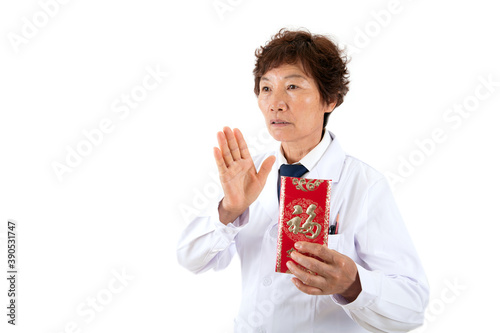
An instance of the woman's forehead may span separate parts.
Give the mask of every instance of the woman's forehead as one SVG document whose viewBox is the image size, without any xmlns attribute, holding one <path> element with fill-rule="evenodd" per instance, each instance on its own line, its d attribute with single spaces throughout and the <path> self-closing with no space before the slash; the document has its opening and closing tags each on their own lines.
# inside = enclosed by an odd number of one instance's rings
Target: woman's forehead
<svg viewBox="0 0 500 333">
<path fill-rule="evenodd" d="M 301 78 L 307 80 L 311 79 L 311 77 L 304 69 L 301 63 L 287 64 L 286 62 L 285 64 L 281 64 L 270 69 L 262 76 L 261 80 L 266 81 L 264 80 L 269 80 L 272 78 L 284 79 L 297 78 Z"/>
</svg>

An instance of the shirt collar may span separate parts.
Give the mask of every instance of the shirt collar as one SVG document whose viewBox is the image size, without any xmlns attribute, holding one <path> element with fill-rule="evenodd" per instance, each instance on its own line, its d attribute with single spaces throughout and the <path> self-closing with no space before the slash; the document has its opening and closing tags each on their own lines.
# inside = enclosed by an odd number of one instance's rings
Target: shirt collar
<svg viewBox="0 0 500 333">
<path fill-rule="evenodd" d="M 299 163 L 306 167 L 309 171 L 313 169 L 327 150 L 329 146 L 332 141 L 332 136 L 331 138 L 330 132 L 325 130 L 323 137 L 319 144 L 315 147 L 305 156 L 298 162 L 293 164 L 297 164 Z M 284 164 L 289 164 L 284 156 L 283 151 L 280 144 L 280 148 L 278 152 L 278 167 Z"/>
</svg>

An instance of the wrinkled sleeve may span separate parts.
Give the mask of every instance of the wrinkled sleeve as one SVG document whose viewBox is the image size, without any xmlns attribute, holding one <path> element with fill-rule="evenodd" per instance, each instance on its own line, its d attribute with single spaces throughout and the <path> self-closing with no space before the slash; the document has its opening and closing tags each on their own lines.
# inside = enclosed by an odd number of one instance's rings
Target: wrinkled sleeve
<svg viewBox="0 0 500 333">
<path fill-rule="evenodd" d="M 425 310 L 429 297 L 429 288 L 424 271 L 407 230 L 398 210 L 389 186 L 385 179 L 380 179 L 368 189 L 364 203 L 363 215 L 357 228 L 355 243 L 358 256 L 362 259 L 357 264 L 362 290 L 358 297 L 353 302 L 349 303 L 342 297 L 338 295 L 332 296 L 334 301 L 343 307 L 349 316 L 360 325 L 371 332 L 407 332 L 423 324 Z"/>
<path fill-rule="evenodd" d="M 247 224 L 248 220 L 249 210 L 248 209 L 233 222 L 225 225 L 219 221 L 219 217 L 217 205 L 215 205 L 213 209 L 201 216 L 196 217 L 183 231 L 180 237 L 177 248 L 177 258 L 179 263 L 187 269 L 195 273 L 200 273 L 211 269 L 218 270 L 222 269 L 228 266 L 236 251 L 235 241 L 239 231 Z"/>
</svg>

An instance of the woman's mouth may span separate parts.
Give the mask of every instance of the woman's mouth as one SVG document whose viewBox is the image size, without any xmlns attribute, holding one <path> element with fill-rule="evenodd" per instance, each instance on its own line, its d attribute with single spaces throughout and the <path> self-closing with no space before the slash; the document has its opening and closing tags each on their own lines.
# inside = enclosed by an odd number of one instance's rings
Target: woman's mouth
<svg viewBox="0 0 500 333">
<path fill-rule="evenodd" d="M 281 126 L 288 125 L 291 123 L 285 121 L 279 120 L 272 120 L 271 123 L 271 125 L 277 126 Z"/>
</svg>

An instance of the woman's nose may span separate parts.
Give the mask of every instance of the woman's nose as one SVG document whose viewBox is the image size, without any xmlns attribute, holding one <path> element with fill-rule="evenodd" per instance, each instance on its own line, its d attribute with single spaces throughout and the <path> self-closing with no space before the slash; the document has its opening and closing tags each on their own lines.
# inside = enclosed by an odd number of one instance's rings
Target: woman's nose
<svg viewBox="0 0 500 333">
<path fill-rule="evenodd" d="M 270 110 L 275 112 L 282 111 L 286 111 L 287 107 L 287 104 L 285 98 L 285 94 L 281 92 L 275 92 L 273 95 L 270 106 Z"/>
</svg>

